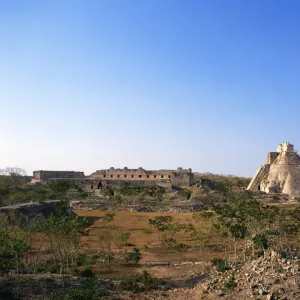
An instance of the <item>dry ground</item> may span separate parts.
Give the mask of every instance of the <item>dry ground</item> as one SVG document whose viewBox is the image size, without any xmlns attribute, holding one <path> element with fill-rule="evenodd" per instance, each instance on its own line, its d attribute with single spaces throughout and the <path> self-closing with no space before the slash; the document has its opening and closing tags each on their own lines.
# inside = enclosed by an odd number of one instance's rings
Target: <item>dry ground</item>
<svg viewBox="0 0 300 300">
<path fill-rule="evenodd" d="M 152 233 L 146 233 L 144 229 L 149 229 L 148 220 L 156 216 L 169 215 L 173 217 L 175 222 L 184 223 L 191 222 L 193 213 L 170 213 L 148 212 L 117 212 L 115 218 L 114 222 L 117 228 L 125 232 L 130 232 L 131 236 L 130 242 L 134 244 L 136 248 L 140 249 L 142 253 L 142 258 L 140 265 L 114 264 L 109 267 L 104 265 L 94 266 L 94 269 L 97 273 L 99 277 L 122 277 L 131 275 L 142 270 L 146 270 L 156 277 L 174 282 L 175 286 L 182 286 L 185 281 L 191 277 L 203 274 L 203 264 L 216 257 L 224 257 L 224 253 L 222 247 L 218 246 L 218 241 L 215 237 L 211 237 L 209 243 L 202 252 L 197 248 L 193 247 L 183 252 L 172 250 L 165 248 L 151 247 L 151 245 L 158 244 L 159 240 L 157 231 L 153 228 Z M 101 250 L 101 245 L 98 237 L 101 230 L 101 220 L 96 221 L 90 228 L 89 236 L 82 237 L 82 241 L 88 244 L 87 250 L 94 253 Z M 106 211 L 88 211 L 78 210 L 74 212 L 80 216 L 84 216 L 101 217 L 105 215 Z M 190 238 L 188 234 L 183 232 L 174 237 L 179 241 L 194 247 L 194 243 Z M 190 262 L 196 262 L 196 265 L 186 264 Z M 113 250 L 118 252 L 118 249 Z"/>
</svg>

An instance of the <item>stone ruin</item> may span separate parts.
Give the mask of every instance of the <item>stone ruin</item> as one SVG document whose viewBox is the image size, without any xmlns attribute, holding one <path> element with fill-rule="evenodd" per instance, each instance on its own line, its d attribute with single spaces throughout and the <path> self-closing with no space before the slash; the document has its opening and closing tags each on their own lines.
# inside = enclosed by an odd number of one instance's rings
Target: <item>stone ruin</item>
<svg viewBox="0 0 300 300">
<path fill-rule="evenodd" d="M 84 179 L 85 177 L 84 172 L 68 171 L 50 171 L 40 170 L 38 171 L 34 171 L 33 173 L 33 177 L 31 181 L 32 184 L 38 183 L 42 183 L 43 184 L 48 182 L 49 180 L 54 179 Z"/>
<path fill-rule="evenodd" d="M 126 184 L 132 186 L 141 186 L 158 185 L 166 188 L 170 188 L 173 186 L 189 186 L 193 184 L 193 174 L 191 169 L 187 169 L 177 168 L 177 170 L 146 170 L 142 168 L 134 169 L 130 169 L 126 167 L 122 169 L 116 169 L 112 167 L 109 169 L 99 170 L 86 177 L 83 172 L 67 171 L 46 171 L 42 170 L 33 172 L 33 178 L 31 181 L 32 184 L 45 184 L 52 181 L 73 181 L 76 185 L 86 189 L 100 189 L 104 186 L 113 186 L 118 187 Z"/>
<path fill-rule="evenodd" d="M 262 191 L 268 193 L 277 193 L 288 194 L 290 198 L 300 197 L 300 157 L 292 144 L 286 142 L 278 145 L 277 152 L 269 152 L 267 156 L 267 163 L 258 168 L 256 173 L 248 186 L 247 190 L 256 191 Z"/>
</svg>

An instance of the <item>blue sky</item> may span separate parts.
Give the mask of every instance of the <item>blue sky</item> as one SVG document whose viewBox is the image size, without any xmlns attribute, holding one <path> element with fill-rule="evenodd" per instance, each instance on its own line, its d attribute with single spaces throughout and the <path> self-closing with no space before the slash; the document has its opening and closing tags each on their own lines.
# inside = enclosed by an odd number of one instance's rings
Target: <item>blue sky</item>
<svg viewBox="0 0 300 300">
<path fill-rule="evenodd" d="M 300 107 L 300 5 L 299 1 L 181 0 L 168 0 L 26 1 L 2 0 L 0 4 L 0 140 L 0 167 L 15 166 L 25 168 L 29 173 L 36 169 L 81 170 L 88 174 L 95 170 L 110 167 L 143 167 L 147 169 L 189 167 L 196 171 L 251 176 L 264 161 L 268 151 L 275 151 L 279 142 L 290 141 L 300 150 L 298 115 Z"/>
</svg>

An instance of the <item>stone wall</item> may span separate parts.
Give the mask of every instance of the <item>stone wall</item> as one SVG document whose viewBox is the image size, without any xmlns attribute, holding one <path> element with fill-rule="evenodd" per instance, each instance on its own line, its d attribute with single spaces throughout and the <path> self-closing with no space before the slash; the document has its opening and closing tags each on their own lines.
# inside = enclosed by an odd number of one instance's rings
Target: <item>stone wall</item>
<svg viewBox="0 0 300 300">
<path fill-rule="evenodd" d="M 189 186 L 193 184 L 193 173 L 189 172 L 172 172 L 171 177 L 171 181 L 174 186 Z"/>
<path fill-rule="evenodd" d="M 35 182 L 39 181 L 43 183 L 44 182 L 51 179 L 58 179 L 71 178 L 69 179 L 78 178 L 85 178 L 84 172 L 70 171 L 46 171 L 40 170 L 38 171 L 34 171 L 33 174 L 33 182 Z"/>
</svg>

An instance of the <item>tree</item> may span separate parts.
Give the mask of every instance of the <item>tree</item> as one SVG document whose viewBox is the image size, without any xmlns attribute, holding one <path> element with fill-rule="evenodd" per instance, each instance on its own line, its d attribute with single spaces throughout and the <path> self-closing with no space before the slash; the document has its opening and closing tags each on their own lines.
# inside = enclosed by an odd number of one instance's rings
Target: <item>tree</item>
<svg viewBox="0 0 300 300">
<path fill-rule="evenodd" d="M 16 167 L 7 167 L 4 169 L 0 169 L 0 175 L 13 176 L 26 176 L 27 174 L 27 173 L 24 169 Z"/>
<path fill-rule="evenodd" d="M 4 275 L 8 273 L 11 269 L 16 268 L 17 275 L 19 272 L 19 267 L 23 257 L 26 251 L 30 249 L 29 245 L 23 237 L 23 233 L 24 232 L 20 231 L 18 220 L 19 221 L 16 217 L 13 220 L 13 216 L 7 217 L 1 217 L 1 225 L 6 224 L 4 228 L 1 228 L 0 235 L 0 275 Z"/>
<path fill-rule="evenodd" d="M 170 229 L 173 219 L 173 217 L 171 216 L 158 216 L 153 219 L 149 219 L 149 225 L 157 229 L 158 233 L 159 240 L 161 240 L 161 234 L 165 232 Z M 166 237 L 167 236 L 163 237 L 166 238 Z"/>
<path fill-rule="evenodd" d="M 80 239 L 81 235 L 85 233 L 85 229 L 87 224 L 86 220 L 84 220 L 75 216 L 59 213 L 56 215 L 52 214 L 46 218 L 45 217 L 45 222 L 41 226 L 40 231 L 45 234 L 46 238 L 49 242 L 52 256 L 53 262 L 58 264 L 60 269 L 59 270 L 60 274 L 61 274 L 72 266 L 75 266 L 76 262 L 76 257 L 80 248 Z"/>
<path fill-rule="evenodd" d="M 208 239 L 210 233 L 212 232 L 214 223 L 215 223 L 215 214 L 211 212 L 208 212 L 204 211 L 202 212 L 193 214 L 193 224 L 190 224 L 189 229 L 190 234 L 193 239 L 194 239 L 196 243 L 199 247 L 203 258 L 203 252 L 204 246 L 206 242 Z"/>
<path fill-rule="evenodd" d="M 98 237 L 100 244 L 102 248 L 105 252 L 107 263 L 111 263 L 113 257 L 112 248 L 117 239 L 117 231 L 116 227 L 113 222 L 114 222 L 114 218 L 116 214 L 115 212 L 107 212 L 102 219 L 102 224 L 100 232 Z"/>
<path fill-rule="evenodd" d="M 1 234 L 0 235 L 0 276 L 2 276 L 7 275 L 14 265 L 14 254 L 11 247 L 10 246 L 9 238 L 8 234 L 3 233 Z"/>
<path fill-rule="evenodd" d="M 229 231 L 234 241 L 235 260 L 236 262 L 237 258 L 237 240 L 241 240 L 245 239 L 247 233 L 247 229 L 246 225 L 242 222 L 240 223 L 233 224 L 229 227 Z"/>
<path fill-rule="evenodd" d="M 248 228 L 250 223 L 252 223 L 259 214 L 258 212 L 260 207 L 259 203 L 255 200 L 253 198 L 249 193 L 245 192 L 231 197 L 227 202 L 215 207 L 215 210 L 217 214 L 218 223 L 223 225 L 227 228 L 228 232 L 232 238 L 234 243 L 235 260 L 237 260 L 237 241 L 244 240 L 249 233 Z"/>
<path fill-rule="evenodd" d="M 269 245 L 269 244 L 268 240 L 266 236 L 262 234 L 260 234 L 256 235 L 253 239 L 253 244 L 257 246 L 263 250 L 264 253 L 267 249 Z"/>
<path fill-rule="evenodd" d="M 15 265 L 17 273 L 18 274 L 19 274 L 19 270 L 20 264 L 25 252 L 29 250 L 30 249 L 30 245 L 22 238 L 18 237 L 11 241 L 11 246 L 12 252 L 14 256 L 15 261 Z"/>
<path fill-rule="evenodd" d="M 123 232 L 119 233 L 116 239 L 116 245 L 119 247 L 117 248 L 121 248 L 127 245 L 131 235 L 130 232 Z"/>
<path fill-rule="evenodd" d="M 4 189 L 8 188 L 13 190 L 14 188 L 19 187 L 23 185 L 27 182 L 29 178 L 30 177 L 26 176 L 26 171 L 20 168 L 6 168 L 4 169 L 0 169 L 0 187 L 1 189 L 5 188 Z M 8 191 L 11 192 L 11 190 Z M 3 192 L 2 190 L 1 193 Z"/>
</svg>

